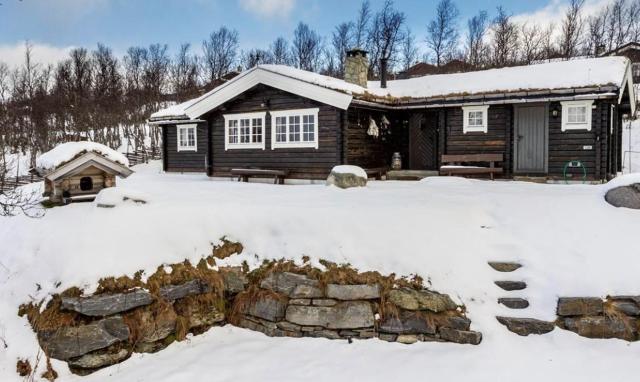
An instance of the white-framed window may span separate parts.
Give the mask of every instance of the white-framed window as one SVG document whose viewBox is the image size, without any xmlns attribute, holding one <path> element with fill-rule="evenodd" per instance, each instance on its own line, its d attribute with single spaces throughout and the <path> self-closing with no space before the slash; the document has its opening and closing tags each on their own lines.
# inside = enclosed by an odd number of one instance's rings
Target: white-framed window
<svg viewBox="0 0 640 382">
<path fill-rule="evenodd" d="M 264 129 L 266 112 L 253 112 L 255 113 L 231 114 L 227 114 L 223 116 L 225 121 L 225 150 L 234 149 L 265 149 L 265 142 Z"/>
<path fill-rule="evenodd" d="M 318 118 L 319 108 L 312 108 L 308 109 L 290 110 L 274 111 L 270 112 L 272 128 L 271 130 L 272 138 L 272 149 L 281 148 L 318 148 Z"/>
<path fill-rule="evenodd" d="M 488 129 L 488 113 L 489 105 L 484 105 L 480 106 L 469 106 L 463 107 L 463 133 L 474 132 L 482 132 L 487 133 Z"/>
<path fill-rule="evenodd" d="M 197 124 L 183 124 L 181 125 L 177 125 L 177 152 L 186 151 L 197 151 Z"/>
<path fill-rule="evenodd" d="M 562 122 L 561 129 L 562 131 L 573 130 L 591 130 L 592 120 L 592 110 L 593 100 L 587 100 L 583 101 L 571 101 L 561 102 L 562 110 Z"/>
</svg>

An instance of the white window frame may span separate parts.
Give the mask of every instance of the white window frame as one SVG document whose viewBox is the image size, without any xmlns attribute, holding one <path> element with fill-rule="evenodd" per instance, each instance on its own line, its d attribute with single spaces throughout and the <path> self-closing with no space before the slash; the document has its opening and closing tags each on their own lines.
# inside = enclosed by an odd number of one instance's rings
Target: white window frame
<svg viewBox="0 0 640 382">
<path fill-rule="evenodd" d="M 583 100 L 579 101 L 567 101 L 561 102 L 562 110 L 562 118 L 561 131 L 574 130 L 585 130 L 590 131 L 592 127 L 592 106 L 595 100 Z M 570 107 L 585 107 L 586 111 L 585 122 L 569 122 L 569 113 L 568 111 Z"/>
<path fill-rule="evenodd" d="M 463 107 L 463 133 L 465 134 L 469 132 L 479 132 L 488 133 L 488 113 L 489 105 L 480 105 L 478 106 L 467 106 Z M 472 125 L 474 126 L 469 125 L 469 114 L 472 112 L 482 112 L 482 118 L 483 122 L 482 126 Z"/>
<path fill-rule="evenodd" d="M 194 151 L 197 152 L 197 124 L 179 124 L 175 126 L 177 135 L 176 139 L 177 143 L 177 151 L 180 152 Z M 194 132 L 194 146 L 184 145 L 180 138 L 182 130 L 188 130 L 193 128 Z M 187 136 L 188 138 L 188 131 Z"/>
<path fill-rule="evenodd" d="M 225 150 L 236 149 L 265 149 L 266 135 L 266 127 L 265 122 L 266 112 L 253 112 L 249 113 L 227 114 L 223 115 L 225 121 L 224 126 L 224 130 Z M 248 119 L 251 121 L 249 126 L 251 141 L 253 136 L 253 119 L 260 119 L 262 126 L 262 138 L 261 142 L 254 142 L 240 143 L 240 124 L 239 120 Z M 230 121 L 238 121 L 238 143 L 229 143 L 229 133 Z"/>
<path fill-rule="evenodd" d="M 271 121 L 271 149 L 284 148 L 313 148 L 318 149 L 319 145 L 319 119 L 318 121 L 319 108 L 310 108 L 306 109 L 270 111 Z M 314 141 L 303 141 L 304 132 L 303 121 L 303 117 L 309 115 L 314 116 Z M 290 141 L 289 117 L 295 117 L 300 116 L 300 133 L 301 141 Z M 286 142 L 276 142 L 276 119 L 279 117 L 286 117 Z"/>
</svg>

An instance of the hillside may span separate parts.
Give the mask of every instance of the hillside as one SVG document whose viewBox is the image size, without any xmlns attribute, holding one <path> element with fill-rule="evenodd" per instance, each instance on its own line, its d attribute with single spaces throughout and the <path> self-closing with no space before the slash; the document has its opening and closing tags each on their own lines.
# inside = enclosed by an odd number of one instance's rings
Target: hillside
<svg viewBox="0 0 640 382">
<path fill-rule="evenodd" d="M 420 182 L 371 182 L 367 188 L 344 190 L 322 186 L 280 186 L 213 181 L 202 175 L 161 174 L 159 162 L 134 167 L 136 173 L 119 183 L 120 188 L 144 196 L 148 204 L 123 203 L 111 209 L 97 208 L 93 202 L 49 209 L 42 219 L 0 217 L 0 335 L 7 346 L 0 350 L 0 380 L 20 380 L 14 368 L 18 357 L 35 358 L 39 347 L 27 320 L 16 315 L 20 303 L 41 300 L 75 285 L 93 292 L 100 277 L 130 275 L 141 269 L 150 275 L 158 266 L 189 259 L 194 263 L 211 253 L 212 246 L 223 236 L 243 243 L 245 250 L 217 264 L 258 266 L 264 259 L 285 258 L 300 261 L 305 254 L 317 266 L 320 259 L 350 264 L 359 270 L 422 276 L 433 287 L 465 305 L 474 330 L 483 332 L 483 342 L 478 346 L 421 342 L 410 346 L 374 340 L 353 342 L 312 339 L 271 338 L 228 325 L 173 345 L 157 354 L 136 354 L 123 363 L 84 377 L 72 376 L 63 362 L 52 361 L 62 380 L 117 381 L 235 380 L 256 379 L 277 381 L 306 379 L 340 381 L 420 378 L 425 375 L 442 380 L 494 381 L 499 380 L 627 380 L 636 373 L 634 364 L 640 355 L 640 344 L 614 340 L 591 340 L 560 329 L 543 336 L 518 337 L 495 321 L 496 314 L 554 320 L 558 296 L 597 296 L 638 294 L 636 261 L 640 245 L 637 239 L 640 215 L 634 210 L 617 209 L 604 202 L 603 195 L 611 186 L 640 180 L 637 175 L 622 177 L 607 185 L 545 185 L 514 182 L 492 182 L 450 178 L 433 178 Z M 527 283 L 527 289 L 509 295 L 527 297 L 532 306 L 516 313 L 496 303 L 506 293 L 492 283 L 499 278 L 486 261 L 518 261 L 524 266 L 510 276 Z"/>
</svg>

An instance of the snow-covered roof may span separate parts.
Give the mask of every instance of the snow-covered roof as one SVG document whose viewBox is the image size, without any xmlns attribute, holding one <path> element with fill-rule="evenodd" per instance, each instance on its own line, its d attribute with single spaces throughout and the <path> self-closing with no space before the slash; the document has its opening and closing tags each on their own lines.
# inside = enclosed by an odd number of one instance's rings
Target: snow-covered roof
<svg viewBox="0 0 640 382">
<path fill-rule="evenodd" d="M 391 80 L 387 82 L 387 88 L 382 88 L 379 81 L 369 81 L 366 88 L 335 78 L 283 65 L 260 65 L 245 72 L 232 80 L 200 97 L 155 113 L 151 116 L 152 120 L 186 117 L 193 118 L 201 115 L 219 105 L 223 102 L 236 96 L 243 90 L 262 83 L 305 96 L 316 95 L 319 101 L 343 108 L 346 99 L 340 99 L 336 93 L 348 96 L 348 102 L 353 98 L 385 103 L 408 102 L 440 97 L 482 95 L 531 91 L 543 91 L 608 87 L 622 89 L 627 85 L 629 70 L 629 60 L 624 57 L 602 57 L 552 62 L 530 65 L 462 73 L 433 75 L 400 80 Z M 317 94 L 311 89 L 303 89 L 307 85 L 312 85 L 319 89 L 330 90 L 334 93 Z"/>
<path fill-rule="evenodd" d="M 59 145 L 47 152 L 39 156 L 36 160 L 36 170 L 40 173 L 47 173 L 63 165 L 85 153 L 94 152 L 114 162 L 122 165 L 128 168 L 129 164 L 128 159 L 122 154 L 104 145 L 93 142 L 68 142 Z"/>
</svg>

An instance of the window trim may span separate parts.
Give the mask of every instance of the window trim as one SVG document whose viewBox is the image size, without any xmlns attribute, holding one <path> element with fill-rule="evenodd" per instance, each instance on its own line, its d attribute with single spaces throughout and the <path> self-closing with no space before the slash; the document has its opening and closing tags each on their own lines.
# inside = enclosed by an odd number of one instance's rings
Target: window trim
<svg viewBox="0 0 640 382">
<path fill-rule="evenodd" d="M 271 148 L 272 150 L 280 148 L 310 148 L 319 149 L 319 119 L 318 121 L 319 108 L 308 108 L 306 109 L 294 109 L 286 110 L 270 111 L 271 121 Z M 300 126 L 300 135 L 302 139 L 304 133 L 303 128 L 303 115 L 314 115 L 314 141 L 308 141 L 290 142 L 289 139 L 290 135 L 289 126 L 289 117 L 293 117 L 297 116 L 301 117 Z M 285 116 L 287 121 L 286 128 L 286 142 L 276 142 L 276 118 Z"/>
<path fill-rule="evenodd" d="M 253 112 L 249 113 L 243 113 L 227 114 L 223 115 L 224 119 L 224 133 L 225 151 L 235 149 L 260 149 L 265 150 L 266 138 L 266 127 L 265 123 L 266 112 Z M 250 127 L 249 126 L 251 133 L 253 129 L 253 119 L 261 119 L 262 127 L 262 138 L 261 142 L 255 143 L 256 142 L 242 143 L 239 142 L 235 143 L 229 143 L 229 121 L 234 120 L 241 120 L 243 119 L 247 119 L 251 120 Z M 238 123 L 238 140 L 240 136 L 240 123 Z M 250 133 L 250 137 L 254 136 Z"/>
<path fill-rule="evenodd" d="M 177 148 L 177 152 L 197 152 L 197 145 L 198 141 L 197 134 L 197 128 L 198 124 L 178 124 L 176 130 L 177 134 L 176 139 Z M 194 146 L 187 146 L 181 145 L 180 134 L 181 130 L 186 129 L 191 129 L 192 127 L 194 130 Z"/>
<path fill-rule="evenodd" d="M 462 107 L 463 111 L 463 133 L 465 134 L 469 132 L 477 132 L 488 133 L 488 113 L 489 105 L 479 105 L 477 106 L 466 106 Z M 469 112 L 477 112 L 479 111 L 483 113 L 483 126 L 470 126 L 468 122 Z"/>
<path fill-rule="evenodd" d="M 565 101 L 561 102 L 562 111 L 561 112 L 562 116 L 561 129 L 562 132 L 570 130 L 584 130 L 591 131 L 592 127 L 592 107 L 595 100 L 582 100 L 578 101 Z M 586 107 L 586 122 L 574 123 L 570 123 L 568 120 L 569 115 L 568 110 L 569 107 Z"/>
</svg>

